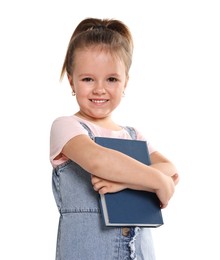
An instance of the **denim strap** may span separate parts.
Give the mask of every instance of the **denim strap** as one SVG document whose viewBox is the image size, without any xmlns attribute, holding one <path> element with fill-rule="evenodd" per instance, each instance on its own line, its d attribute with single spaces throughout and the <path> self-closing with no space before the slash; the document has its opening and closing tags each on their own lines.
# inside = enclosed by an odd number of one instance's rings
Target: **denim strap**
<svg viewBox="0 0 220 260">
<path fill-rule="evenodd" d="M 126 130 L 127 130 L 127 131 L 131 137 L 133 139 L 137 139 L 137 134 L 134 128 L 129 126 L 124 126 L 126 127 L 122 127 Z"/>
<path fill-rule="evenodd" d="M 81 122 L 79 122 L 87 131 L 89 135 L 89 136 L 93 141 L 95 138 L 95 136 L 92 131 L 85 123 Z"/>
</svg>

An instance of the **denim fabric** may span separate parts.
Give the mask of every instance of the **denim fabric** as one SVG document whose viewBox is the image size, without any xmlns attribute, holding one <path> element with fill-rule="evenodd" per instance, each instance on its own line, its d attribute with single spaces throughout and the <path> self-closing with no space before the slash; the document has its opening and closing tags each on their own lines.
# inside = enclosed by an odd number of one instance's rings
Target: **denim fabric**
<svg viewBox="0 0 220 260">
<path fill-rule="evenodd" d="M 155 260 L 151 232 L 149 228 L 130 228 L 126 234 L 122 228 L 106 227 L 101 217 L 99 203 L 99 194 L 93 190 L 91 182 L 91 175 L 74 162 L 69 160 L 53 169 L 52 180 L 53 193 L 60 215 L 57 241 L 56 260 L 127 260 L 131 259 L 136 260 Z M 92 139 L 92 134 L 90 131 L 90 136 Z"/>
<path fill-rule="evenodd" d="M 72 161 L 68 161 L 53 170 L 53 192 L 60 214 L 58 234 L 57 241 L 56 260 L 123 260 L 129 259 L 148 260 L 155 260 L 154 255 L 150 229 L 144 228 L 131 228 L 127 236 L 124 236 L 122 232 L 122 228 L 105 227 L 101 217 L 99 205 L 99 195 L 93 189 L 90 179 L 90 174 L 83 169 L 78 165 Z"/>
</svg>

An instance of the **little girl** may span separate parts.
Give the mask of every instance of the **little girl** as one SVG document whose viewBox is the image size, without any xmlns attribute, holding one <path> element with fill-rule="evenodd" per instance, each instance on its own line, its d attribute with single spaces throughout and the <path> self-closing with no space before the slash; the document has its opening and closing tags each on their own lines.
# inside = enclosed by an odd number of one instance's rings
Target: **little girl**
<svg viewBox="0 0 220 260">
<path fill-rule="evenodd" d="M 59 227 L 57 241 L 56 260 L 104 260 L 123 259 L 154 260 L 155 257 L 150 229 L 137 227 L 125 228 L 105 227 L 102 222 L 98 200 L 100 194 L 116 192 L 127 188 L 155 192 L 161 203 L 161 208 L 165 208 L 173 195 L 179 178 L 175 166 L 147 142 L 152 165 L 147 166 L 119 152 L 102 147 L 94 142 L 93 137 L 97 136 L 130 139 L 146 140 L 137 129 L 120 125 L 112 120 L 111 114 L 120 103 L 125 91 L 129 77 L 129 71 L 132 61 L 133 43 L 131 34 L 127 26 L 119 20 L 87 18 L 81 21 L 74 31 L 69 43 L 61 74 L 61 78 L 66 74 L 79 107 L 78 111 L 74 115 L 60 117 L 54 120 L 51 128 L 50 145 L 50 158 L 53 169 L 53 192 L 60 214 Z"/>
</svg>

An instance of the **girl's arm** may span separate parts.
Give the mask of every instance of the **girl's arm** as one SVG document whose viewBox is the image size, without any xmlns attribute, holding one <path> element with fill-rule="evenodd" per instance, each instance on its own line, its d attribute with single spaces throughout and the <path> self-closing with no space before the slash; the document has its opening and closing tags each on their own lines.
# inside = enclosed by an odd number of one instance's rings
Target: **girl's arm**
<svg viewBox="0 0 220 260">
<path fill-rule="evenodd" d="M 154 152 L 150 155 L 151 161 L 151 167 L 152 167 L 160 171 L 166 175 L 171 177 L 176 185 L 178 184 L 179 180 L 179 176 L 177 172 L 177 170 L 173 163 L 160 153 L 158 152 Z"/>
<path fill-rule="evenodd" d="M 174 184 L 171 178 L 162 173 L 160 170 L 143 164 L 126 155 L 114 150 L 108 149 L 97 144 L 93 141 L 86 135 L 78 135 L 70 140 L 64 147 L 62 152 L 65 156 L 74 161 L 87 171 L 94 175 L 103 179 L 109 180 L 114 182 L 123 183 L 127 185 L 133 185 L 139 187 L 143 190 L 156 192 L 160 200 L 163 205 L 167 205 L 168 201 L 172 196 L 174 192 Z"/>
<path fill-rule="evenodd" d="M 101 178 L 96 176 L 92 176 L 91 182 L 92 182 L 94 189 L 95 190 L 99 192 L 100 194 L 104 194 L 108 192 L 117 192 L 127 188 L 138 190 L 142 189 L 142 187 L 132 184 L 130 185 L 123 183 L 114 182 L 107 180 Z M 151 161 L 155 162 L 150 166 L 157 169 L 160 169 L 163 174 L 164 174 L 171 177 L 176 186 L 179 181 L 179 176 L 175 167 L 171 162 L 158 152 L 155 152 L 151 154 Z"/>
<path fill-rule="evenodd" d="M 179 176 L 177 173 L 176 167 L 172 164 L 172 162 L 167 159 L 161 154 L 158 152 L 154 152 L 150 155 L 151 157 L 151 162 L 154 162 L 149 166 L 151 167 L 159 170 L 164 174 L 172 178 L 173 181 L 175 185 L 177 185 L 179 181 Z M 95 190 L 102 194 L 109 192 L 116 192 L 124 189 L 127 188 L 138 190 L 142 189 L 143 187 L 136 186 L 133 184 L 129 185 L 125 183 L 111 182 L 113 181 L 106 180 L 96 176 L 92 176 L 92 183 L 94 187 Z"/>
</svg>

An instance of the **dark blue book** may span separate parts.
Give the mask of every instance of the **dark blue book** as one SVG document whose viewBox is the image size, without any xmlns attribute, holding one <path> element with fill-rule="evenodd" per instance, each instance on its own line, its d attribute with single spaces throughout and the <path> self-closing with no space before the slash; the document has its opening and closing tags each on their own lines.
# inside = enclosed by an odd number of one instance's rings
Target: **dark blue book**
<svg viewBox="0 0 220 260">
<path fill-rule="evenodd" d="M 152 192 L 134 190 L 130 189 L 125 189 L 121 191 L 114 193 L 108 193 L 100 196 L 100 204 L 101 212 L 104 222 L 106 226 L 127 226 L 158 227 L 164 224 L 161 210 L 160 206 L 160 202 L 156 194 Z M 104 147 L 116 150 L 125 154 L 147 165 L 150 165 L 150 158 L 146 141 L 138 140 L 123 139 L 103 137 L 95 137 L 95 142 L 100 145 L 104 146 Z"/>
</svg>

